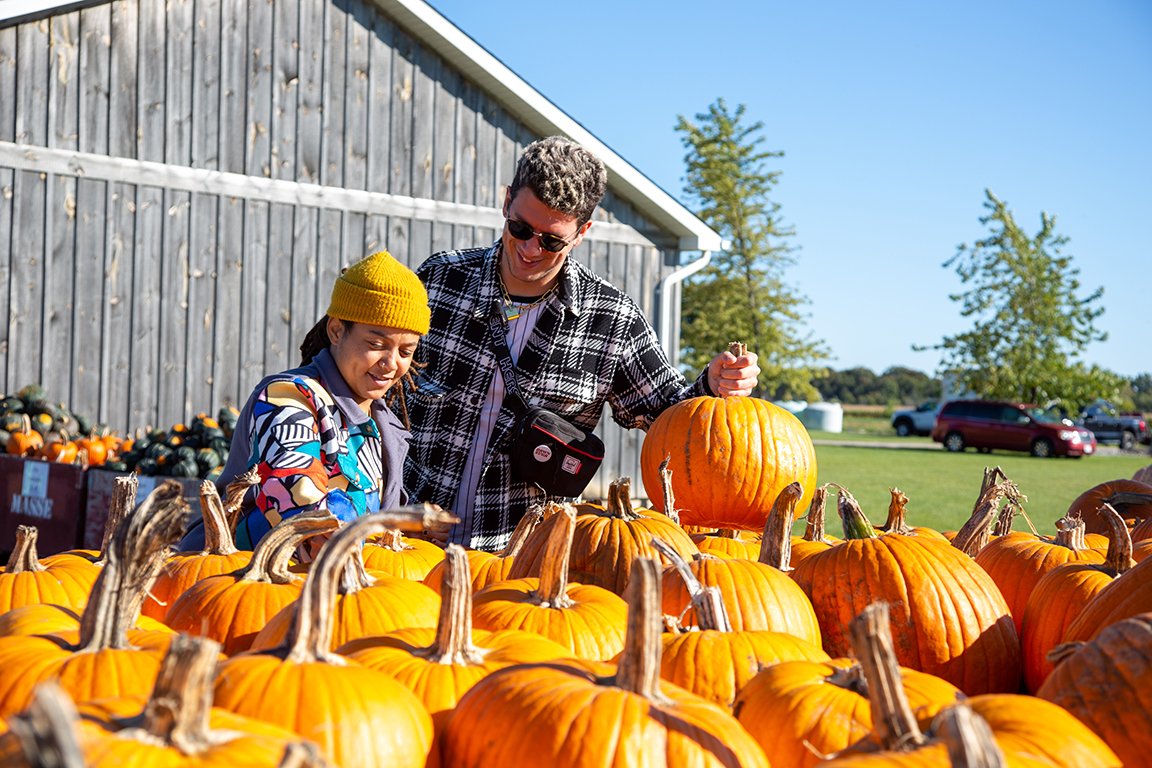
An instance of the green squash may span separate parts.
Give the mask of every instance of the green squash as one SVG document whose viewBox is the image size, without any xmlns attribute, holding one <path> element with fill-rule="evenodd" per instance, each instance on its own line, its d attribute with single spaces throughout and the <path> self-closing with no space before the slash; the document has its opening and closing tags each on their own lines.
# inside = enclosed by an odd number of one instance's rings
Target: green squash
<svg viewBox="0 0 1152 768">
<path fill-rule="evenodd" d="M 162 465 L 173 453 L 172 449 L 163 443 L 159 442 L 154 442 L 145 451 L 145 457 L 156 461 L 158 465 Z"/>
<path fill-rule="evenodd" d="M 222 465 L 210 470 L 205 476 L 204 479 L 216 483 L 222 474 L 224 467 Z"/>
<path fill-rule="evenodd" d="M 174 477 L 182 477 L 191 478 L 199 476 L 199 467 L 197 463 L 194 459 L 180 459 L 173 462 L 170 468 L 170 474 Z"/>
<path fill-rule="evenodd" d="M 44 388 L 38 385 L 29 385 L 19 390 L 18 395 L 26 405 L 34 401 L 44 401 L 48 397 L 47 392 Z"/>
<path fill-rule="evenodd" d="M 153 476 L 159 473 L 159 467 L 156 461 L 152 458 L 144 457 L 135 465 L 135 471 L 139 474 L 149 476 Z"/>
<path fill-rule="evenodd" d="M 23 400 L 18 397 L 13 396 L 9 396 L 0 401 L 0 415 L 5 415 L 18 413 L 22 411 L 25 405 Z"/>
<path fill-rule="evenodd" d="M 84 415 L 78 414 L 73 414 L 77 424 L 77 430 L 79 434 L 86 435 L 92 435 L 94 431 L 94 425 L 90 418 Z M 104 433 L 96 432 L 96 434 L 106 434 Z"/>
<path fill-rule="evenodd" d="M 43 436 L 53 431 L 54 419 L 46 413 L 42 413 L 31 417 L 31 424 L 32 428 Z"/>
<path fill-rule="evenodd" d="M 23 421 L 23 415 L 18 413 L 8 413 L 0 416 L 0 429 L 9 433 L 17 431 L 21 428 Z"/>
<path fill-rule="evenodd" d="M 195 462 L 197 453 L 195 449 L 186 445 L 182 445 L 174 449 L 173 461 L 184 461 L 191 460 Z"/>
<path fill-rule="evenodd" d="M 196 452 L 196 460 L 202 474 L 221 466 L 222 460 L 219 454 L 210 448 L 202 448 Z"/>
<path fill-rule="evenodd" d="M 106 461 L 102 468 L 110 471 L 125 472 L 129 471 L 129 465 L 123 461 Z"/>
</svg>

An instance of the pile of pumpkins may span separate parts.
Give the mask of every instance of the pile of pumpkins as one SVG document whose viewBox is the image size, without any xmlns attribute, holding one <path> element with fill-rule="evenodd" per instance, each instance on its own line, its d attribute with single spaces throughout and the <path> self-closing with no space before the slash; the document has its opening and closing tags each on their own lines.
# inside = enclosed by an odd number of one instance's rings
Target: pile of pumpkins
<svg viewBox="0 0 1152 768">
<path fill-rule="evenodd" d="M 905 518 L 906 496 L 894 488 L 885 524 L 874 526 L 848 491 L 803 476 L 815 462 L 809 442 L 800 477 L 774 477 L 755 524 L 732 494 L 733 521 L 717 509 L 756 458 L 733 468 L 732 448 L 711 483 L 718 502 L 702 515 L 686 505 L 707 466 L 676 471 L 675 451 L 700 456 L 666 431 L 659 460 L 643 466 L 659 486 L 660 510 L 634 507 L 630 480 L 619 479 L 602 502 L 537 507 L 522 519 L 505 550 L 495 553 L 438 547 L 409 534 L 454 520 L 449 513 L 424 505 L 393 509 L 341 524 L 324 510 L 286 517 L 248 553 L 236 550 L 232 533 L 255 473 L 239 477 L 221 497 L 210 481 L 200 487 L 206 550 L 174 553 L 188 509 L 176 483 L 162 483 L 138 506 L 134 476 L 117 478 L 103 548 L 38 558 L 34 529 L 25 529 L 0 583 L 0 714 L 11 730 L 0 735 L 0 765 L 31 766 L 47 742 L 96 766 L 131 763 L 332 766 L 721 766 L 1038 765 L 1080 767 L 1152 764 L 1152 713 L 1144 700 L 1152 682 L 1152 560 L 1140 547 L 1152 534 L 1152 487 L 1134 479 L 1097 486 L 1075 501 L 1054 536 L 1012 530 L 1023 496 L 999 470 L 985 473 L 972 517 L 955 533 L 913 527 Z M 772 410 L 771 440 L 791 441 L 794 451 L 758 442 L 764 456 L 804 451 L 804 428 Z M 825 513 L 835 492 L 843 539 L 825 532 Z M 711 420 L 726 417 L 707 402 Z"/>
<path fill-rule="evenodd" d="M 124 439 L 103 424 L 93 424 L 85 415 L 72 413 L 63 403 L 52 403 L 43 387 L 30 385 L 0 401 L 0 442 L 7 454 L 152 476 L 216 479 L 227 459 L 232 431 L 240 413 L 232 406 L 222 406 L 215 419 L 201 413 L 188 424 L 176 424 L 167 430 L 148 428 L 138 429 L 134 437 Z"/>
</svg>

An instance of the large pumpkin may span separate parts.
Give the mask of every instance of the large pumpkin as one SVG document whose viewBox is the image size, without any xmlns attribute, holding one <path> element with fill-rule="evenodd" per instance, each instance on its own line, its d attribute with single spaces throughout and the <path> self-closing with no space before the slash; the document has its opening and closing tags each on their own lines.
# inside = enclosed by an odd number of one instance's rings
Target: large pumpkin
<svg viewBox="0 0 1152 768">
<path fill-rule="evenodd" d="M 528 537 L 546 514 L 552 512 L 555 505 L 537 505 L 527 511 L 515 528 L 508 544 L 505 549 L 497 553 L 493 553 L 480 550 L 467 550 L 466 554 L 471 580 L 473 594 L 494 583 L 510 579 L 510 574 L 516 558 L 526 542 Z M 441 559 L 424 578 L 423 583 L 440 594 L 445 564 Z"/>
<path fill-rule="evenodd" d="M 1089 641 L 1109 625 L 1142 613 L 1152 612 L 1152 558 L 1146 558 L 1112 581 L 1091 598 L 1068 628 L 1061 642 Z"/>
<path fill-rule="evenodd" d="M 404 537 L 399 530 L 390 530 L 380 535 L 369 538 L 365 543 L 363 549 L 363 558 L 366 569 L 381 572 L 390 576 L 421 582 L 444 557 L 444 551 L 434 543 L 418 539 Z"/>
<path fill-rule="evenodd" d="M 519 665 L 498 671 L 476 684 L 460 701 L 443 737 L 443 763 L 446 768 L 502 768 L 519 765 L 546 765 L 554 768 L 660 766 L 669 768 L 768 767 L 763 751 L 726 711 L 659 679 L 661 661 L 660 566 L 655 559 L 641 558 L 634 563 L 632 583 L 628 591 L 628 641 L 616 667 L 592 662 L 559 662 Z"/>
<path fill-rule="evenodd" d="M 806 508 L 816 486 L 817 471 L 815 452 L 807 431 L 793 414 L 758 397 L 697 397 L 669 407 L 655 420 L 645 437 L 641 457 L 642 474 L 646 495 L 658 509 L 664 504 L 658 468 L 665 457 L 671 456 L 672 484 L 682 524 L 759 531 L 774 500 L 788 483 L 800 482 L 805 492 L 799 510 Z"/>
<path fill-rule="evenodd" d="M 1141 521 L 1152 516 L 1152 486 L 1135 480 L 1119 479 L 1100 484 L 1086 491 L 1073 501 L 1068 510 L 1069 515 L 1078 513 L 1084 518 L 1087 533 L 1107 533 L 1109 527 L 1096 513 L 1103 504 L 1109 503 L 1127 520 Z"/>
<path fill-rule="evenodd" d="M 40 561 L 37 556 L 36 542 L 38 537 L 38 528 L 30 526 L 18 526 L 15 547 L 6 566 L 0 574 L 0 613 L 31 604 L 53 604 L 75 609 L 83 609 L 88 600 L 89 593 L 100 572 L 85 561 L 60 560 L 50 563 Z"/>
</svg>

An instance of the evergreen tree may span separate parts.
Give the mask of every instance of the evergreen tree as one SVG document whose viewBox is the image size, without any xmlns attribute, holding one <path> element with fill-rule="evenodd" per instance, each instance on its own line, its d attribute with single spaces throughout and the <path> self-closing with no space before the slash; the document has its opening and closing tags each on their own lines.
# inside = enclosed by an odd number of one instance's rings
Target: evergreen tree
<svg viewBox="0 0 1152 768">
<path fill-rule="evenodd" d="M 823 344 L 801 330 L 805 317 L 800 308 L 808 301 L 783 280 L 783 270 L 795 262 L 794 249 L 788 242 L 795 232 L 781 222 L 780 206 L 768 197 L 781 172 L 767 170 L 767 161 L 784 153 L 763 150 L 763 123 L 743 124 L 745 105 L 730 111 L 722 98 L 691 121 L 680 115 L 676 128 L 687 150 L 684 195 L 699 217 L 731 243 L 730 249 L 714 254 L 710 265 L 684 284 L 682 297 L 681 360 L 692 370 L 700 370 L 718 351 L 726 349 L 730 340 L 744 341 L 759 357 L 760 379 L 759 394 L 774 397 L 818 399 L 818 394 L 810 381 L 824 371 L 815 364 L 829 356 Z"/>
</svg>

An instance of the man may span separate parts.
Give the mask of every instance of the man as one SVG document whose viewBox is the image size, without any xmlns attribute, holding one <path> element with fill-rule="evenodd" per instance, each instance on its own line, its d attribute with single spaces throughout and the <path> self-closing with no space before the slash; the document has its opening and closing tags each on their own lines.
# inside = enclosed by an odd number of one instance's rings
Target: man
<svg viewBox="0 0 1152 768">
<path fill-rule="evenodd" d="M 748 395 L 759 372 L 754 353 L 737 358 L 726 351 L 715 357 L 691 387 L 666 358 L 652 328 L 631 298 L 568 256 L 592 227 L 591 215 L 605 194 L 607 174 L 600 160 L 582 146 L 556 136 L 530 144 L 520 160 L 503 204 L 505 224 L 501 237 L 490 247 L 438 253 L 417 270 L 429 294 L 431 329 L 417 350 L 417 360 L 425 367 L 407 404 L 413 435 L 405 470 L 405 487 L 413 499 L 437 503 L 462 519 L 449 530 L 428 532 L 427 537 L 487 550 L 501 549 L 528 507 L 547 498 L 543 491 L 515 477 L 508 456 L 516 416 L 504 404 L 506 390 L 490 335 L 489 317 L 497 317 L 505 329 L 519 388 L 531 405 L 548 409 L 586 431 L 594 428 L 607 401 L 617 422 L 625 427 L 646 429 L 667 406 L 699 395 Z"/>
</svg>

